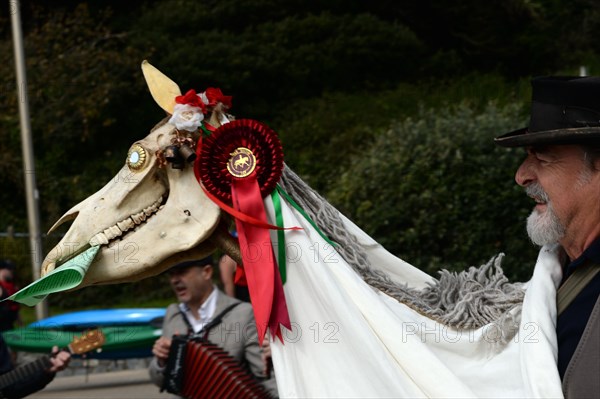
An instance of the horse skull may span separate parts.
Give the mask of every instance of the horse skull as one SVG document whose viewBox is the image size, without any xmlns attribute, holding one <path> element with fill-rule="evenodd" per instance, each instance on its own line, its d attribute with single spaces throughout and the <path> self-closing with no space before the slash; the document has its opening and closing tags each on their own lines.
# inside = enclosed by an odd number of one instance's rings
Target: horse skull
<svg viewBox="0 0 600 399">
<path fill-rule="evenodd" d="M 172 168 L 168 165 L 161 167 L 156 153 L 170 144 L 175 134 L 174 126 L 165 123 L 158 125 L 147 137 L 133 144 L 125 164 L 116 176 L 97 192 L 75 206 L 59 219 L 50 231 L 67 221 L 74 220 L 64 238 L 48 253 L 42 265 L 42 276 L 90 246 L 102 245 L 90 267 L 80 287 L 97 284 L 136 281 L 160 273 L 179 261 L 206 256 L 215 249 L 213 242 L 207 238 L 219 231 L 220 209 L 207 198 L 195 177 L 192 166 L 188 164 L 181 170 Z"/>
</svg>

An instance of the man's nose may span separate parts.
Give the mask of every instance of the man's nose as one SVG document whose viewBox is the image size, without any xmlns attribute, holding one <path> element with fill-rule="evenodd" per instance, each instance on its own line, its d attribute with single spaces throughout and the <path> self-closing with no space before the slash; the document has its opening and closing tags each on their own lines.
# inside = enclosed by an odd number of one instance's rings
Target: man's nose
<svg viewBox="0 0 600 399">
<path fill-rule="evenodd" d="M 515 176 L 515 180 L 520 186 L 525 187 L 535 180 L 535 176 L 531 170 L 531 166 L 529 162 L 529 156 L 522 163 L 517 170 Z"/>
</svg>

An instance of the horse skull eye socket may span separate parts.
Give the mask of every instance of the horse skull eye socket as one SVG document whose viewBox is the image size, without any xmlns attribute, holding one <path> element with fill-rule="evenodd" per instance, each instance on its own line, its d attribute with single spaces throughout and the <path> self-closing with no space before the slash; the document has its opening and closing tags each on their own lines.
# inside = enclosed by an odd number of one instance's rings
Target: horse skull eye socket
<svg viewBox="0 0 600 399">
<path fill-rule="evenodd" d="M 147 159 L 147 152 L 142 146 L 138 144 L 134 144 L 129 150 L 127 156 L 126 162 L 129 168 L 136 171 L 141 169 L 144 165 Z"/>
</svg>

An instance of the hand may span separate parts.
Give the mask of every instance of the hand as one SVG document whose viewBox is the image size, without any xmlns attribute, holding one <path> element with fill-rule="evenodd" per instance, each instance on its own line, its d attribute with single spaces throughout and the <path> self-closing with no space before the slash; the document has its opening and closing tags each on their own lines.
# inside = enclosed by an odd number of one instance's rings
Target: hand
<svg viewBox="0 0 600 399">
<path fill-rule="evenodd" d="M 51 373 L 55 373 L 63 370 L 67 367 L 69 363 L 71 358 L 71 354 L 66 351 L 59 351 L 57 346 L 54 346 L 52 350 L 52 356 L 50 357 L 51 367 L 47 370 Z"/>
<path fill-rule="evenodd" d="M 171 339 L 162 337 L 155 341 L 152 350 L 153 355 L 157 358 L 159 366 L 164 367 L 166 363 L 169 353 L 171 344 Z"/>
<path fill-rule="evenodd" d="M 271 353 L 270 342 L 269 338 L 267 333 L 265 336 L 261 345 L 262 349 L 261 353 L 261 357 L 263 362 L 263 374 L 268 378 L 270 378 L 271 371 L 273 366 Z"/>
</svg>

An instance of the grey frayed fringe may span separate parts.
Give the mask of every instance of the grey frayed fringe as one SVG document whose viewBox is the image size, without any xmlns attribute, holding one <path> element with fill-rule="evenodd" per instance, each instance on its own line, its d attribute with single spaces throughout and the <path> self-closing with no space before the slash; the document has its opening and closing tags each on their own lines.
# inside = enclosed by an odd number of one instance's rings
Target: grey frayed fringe
<svg viewBox="0 0 600 399">
<path fill-rule="evenodd" d="M 444 270 L 439 272 L 440 278 L 416 294 L 420 300 L 417 304 L 423 313 L 447 325 L 463 329 L 473 329 L 491 325 L 496 328 L 488 330 L 487 339 L 489 343 L 504 345 L 514 337 L 518 330 L 521 307 L 525 293 L 522 284 L 509 282 L 502 269 L 501 264 L 504 254 L 499 254 L 487 263 L 479 267 L 471 267 L 467 270 L 457 273 Z"/>
<path fill-rule="evenodd" d="M 372 268 L 363 248 L 355 237 L 347 231 L 338 211 L 286 166 L 280 184 L 285 191 L 296 201 L 327 236 L 338 244 L 337 250 L 344 259 L 368 284 L 412 308 L 420 313 L 441 323 L 457 329 L 470 329 L 482 327 L 494 322 L 498 333 L 493 343 L 503 345 L 517 333 L 520 308 L 524 295 L 524 290 L 520 284 L 511 284 L 503 273 L 501 266 L 502 254 L 491 259 L 487 264 L 458 273 L 441 270 L 439 279 L 421 291 L 413 289 L 404 284 L 396 283 L 380 270 Z"/>
<path fill-rule="evenodd" d="M 431 314 L 443 318 L 446 324 L 467 328 L 477 328 L 496 321 L 516 306 L 522 303 L 524 292 L 520 284 L 511 284 L 502 271 L 501 262 L 505 255 L 501 254 L 479 267 L 471 267 L 467 270 L 458 273 L 441 270 L 439 279 L 421 291 L 420 296 L 426 307 L 432 309 Z"/>
</svg>

